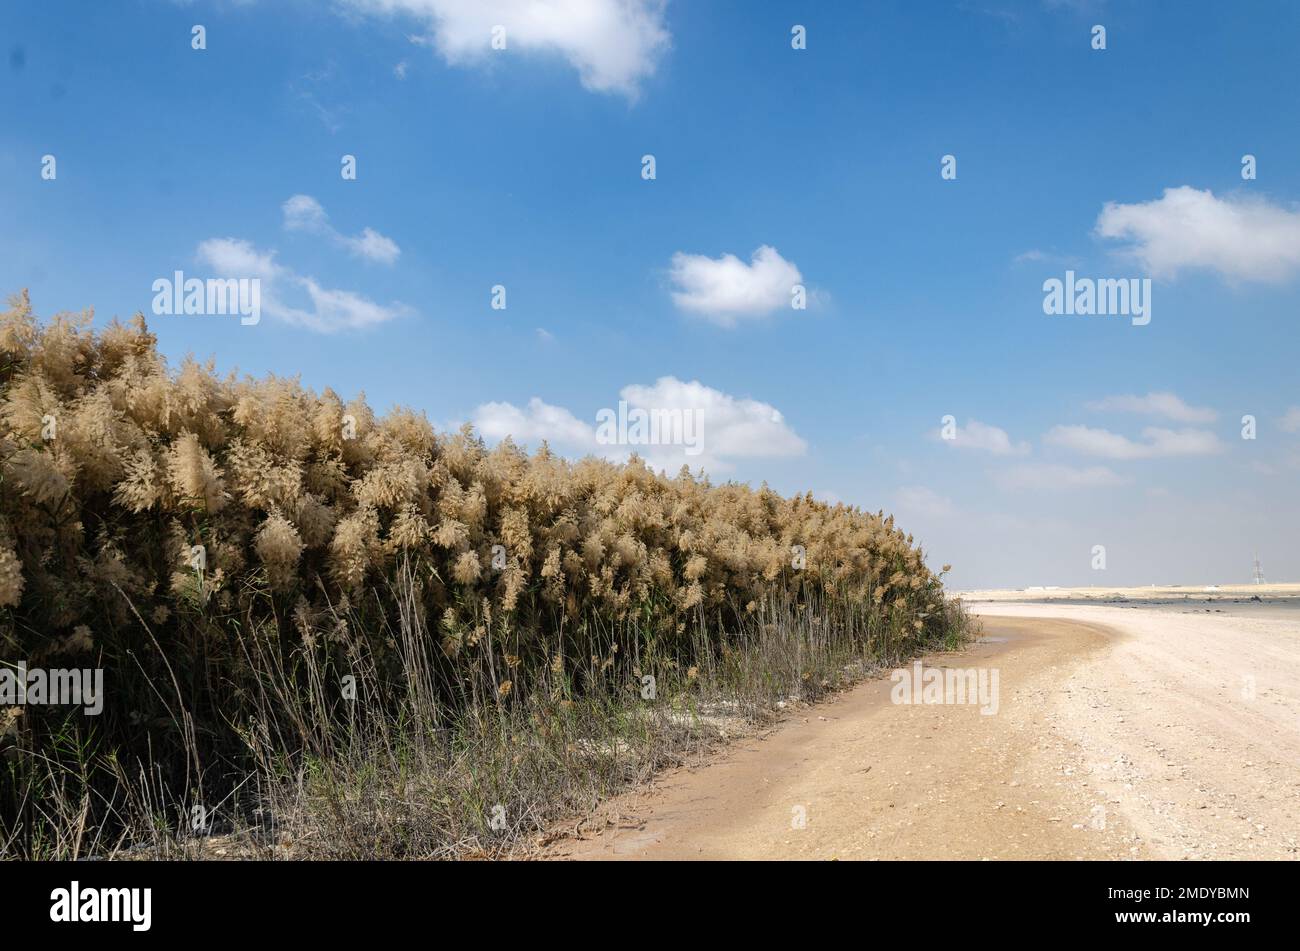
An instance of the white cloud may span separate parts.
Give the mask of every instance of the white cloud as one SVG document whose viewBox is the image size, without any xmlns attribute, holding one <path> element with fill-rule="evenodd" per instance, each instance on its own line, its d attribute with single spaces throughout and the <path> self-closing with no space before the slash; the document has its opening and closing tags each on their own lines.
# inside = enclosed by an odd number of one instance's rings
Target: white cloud
<svg viewBox="0 0 1300 951">
<path fill-rule="evenodd" d="M 1053 427 L 1044 437 L 1044 443 L 1084 454 L 1119 460 L 1125 460 L 1213 454 L 1223 451 L 1223 446 L 1218 437 L 1210 431 L 1193 429 L 1172 430 L 1150 426 L 1142 431 L 1145 442 L 1136 442 L 1125 436 L 1107 430 L 1078 425 Z"/>
<path fill-rule="evenodd" d="M 323 287 L 311 277 L 300 275 L 275 261 L 273 252 L 262 252 L 246 240 L 231 238 L 212 238 L 199 243 L 197 259 L 213 269 L 218 276 L 229 278 L 258 278 L 261 282 L 261 309 L 270 316 L 320 332 L 360 329 L 388 321 L 409 312 L 402 304 L 382 305 L 353 292 Z M 308 299 L 309 307 L 292 306 L 284 295 L 293 293 L 295 288 Z"/>
<path fill-rule="evenodd" d="M 895 490 L 895 505 L 901 512 L 932 517 L 943 517 L 951 515 L 955 510 L 951 500 L 924 486 L 906 486 Z"/>
<path fill-rule="evenodd" d="M 1130 395 L 1109 396 L 1086 404 L 1090 410 L 1128 412 L 1161 417 L 1184 423 L 1210 423 L 1217 419 L 1218 413 L 1210 408 L 1190 406 L 1172 392 L 1152 392 L 1144 396 Z"/>
<path fill-rule="evenodd" d="M 347 0 L 351 6 L 366 13 L 409 16 L 425 23 L 429 33 L 421 40 L 435 48 L 449 64 L 484 63 L 490 57 L 505 57 L 514 52 L 562 56 L 579 74 L 583 87 L 596 92 L 619 93 L 635 99 L 642 81 L 651 76 L 672 41 L 664 17 L 665 0 Z M 505 27 L 506 50 L 494 50 L 491 45 L 494 27 Z"/>
<path fill-rule="evenodd" d="M 374 262 L 392 265 L 400 255 L 400 248 L 393 240 L 366 226 L 360 235 L 354 237 L 342 234 L 330 224 L 325 210 L 316 199 L 309 195 L 299 194 L 290 197 L 282 206 L 284 229 L 291 231 L 299 231 L 324 236 L 356 256 Z"/>
<path fill-rule="evenodd" d="M 734 459 L 796 456 L 804 453 L 807 446 L 772 405 L 752 399 L 734 397 L 695 381 L 687 382 L 664 376 L 651 385 L 633 384 L 623 387 L 619 394 L 629 409 L 692 411 L 698 420 L 699 452 L 688 452 L 685 445 L 632 445 L 606 444 L 598 441 L 597 413 L 593 412 L 588 423 L 565 408 L 548 404 L 535 396 L 523 409 L 502 401 L 483 404 L 474 411 L 473 424 L 486 438 L 497 441 L 509 434 L 519 443 L 534 445 L 544 439 L 559 448 L 621 460 L 634 451 L 656 468 L 674 471 L 683 464 L 713 472 L 734 469 Z M 616 414 L 618 407 L 607 407 Z"/>
<path fill-rule="evenodd" d="M 747 398 L 737 398 L 695 381 L 687 383 L 672 377 L 662 377 L 652 386 L 628 385 L 619 392 L 630 406 L 651 409 L 690 409 L 699 413 L 702 419 L 704 444 L 709 455 L 728 458 L 747 457 L 781 457 L 803 455 L 807 445 L 786 423 L 781 413 L 770 404 Z"/>
<path fill-rule="evenodd" d="M 271 281 L 284 274 L 286 270 L 274 262 L 274 252 L 260 252 L 248 241 L 231 238 L 213 239 L 202 241 L 196 250 L 199 260 L 214 268 L 223 277 L 236 276 Z"/>
<path fill-rule="evenodd" d="M 963 427 L 956 427 L 955 438 L 942 440 L 953 447 L 978 450 L 997 455 L 1025 455 L 1031 451 L 1027 442 L 1013 443 L 1008 433 L 1003 429 L 972 419 Z"/>
<path fill-rule="evenodd" d="M 400 248 L 394 241 L 366 226 L 360 235 L 355 237 L 344 237 L 345 245 L 357 256 L 373 261 L 386 264 L 393 264 L 400 254 Z"/>
<path fill-rule="evenodd" d="M 1099 466 L 1080 468 L 1056 464 L 1024 464 L 994 473 L 994 479 L 1004 490 L 1018 490 L 1023 489 L 1046 490 L 1104 487 L 1124 484 L 1125 480 L 1108 467 Z"/>
<path fill-rule="evenodd" d="M 672 257 L 670 278 L 677 287 L 671 295 L 678 308 L 704 317 L 724 326 L 734 326 L 737 318 L 761 316 L 791 305 L 793 286 L 802 283 L 801 271 L 791 262 L 787 261 L 772 247 L 763 245 L 753 253 L 750 264 L 746 264 L 734 255 L 727 253 L 716 259 L 679 252 Z"/>
<path fill-rule="evenodd" d="M 1279 422 L 1280 428 L 1289 433 L 1295 433 L 1300 432 L 1300 406 L 1291 406 Z"/>
<path fill-rule="evenodd" d="M 401 315 L 406 310 L 400 306 L 384 306 L 354 292 L 324 288 L 310 277 L 295 276 L 296 283 L 306 291 L 312 302 L 312 309 L 286 308 L 283 317 L 296 323 L 326 332 L 348 329 L 361 329 L 382 323 Z"/>
<path fill-rule="evenodd" d="M 327 215 L 318 201 L 311 196 L 298 194 L 292 196 L 282 204 L 283 221 L 284 229 L 292 231 L 305 231 L 318 234 L 329 228 Z"/>
<path fill-rule="evenodd" d="M 473 424 L 483 437 L 494 442 L 510 436 L 518 443 L 537 446 L 542 440 L 560 447 L 591 451 L 596 444 L 594 426 L 578 419 L 566 409 L 546 403 L 534 396 L 523 410 L 506 402 L 491 402 L 479 406 L 474 415 Z"/>
<path fill-rule="evenodd" d="M 1216 198 L 1211 191 L 1182 187 L 1166 189 L 1160 199 L 1138 204 L 1107 203 L 1097 219 L 1096 232 L 1102 237 L 1132 241 L 1129 249 L 1156 277 L 1171 277 L 1184 268 L 1212 269 L 1227 279 L 1251 281 L 1281 281 L 1300 271 L 1300 213 L 1251 197 Z"/>
<path fill-rule="evenodd" d="M 1077 257 L 1064 254 L 1054 250 L 1046 251 L 1040 248 L 1033 248 L 1015 255 L 1012 259 L 1013 265 L 1040 264 L 1048 262 L 1076 268 L 1080 262 Z"/>
</svg>

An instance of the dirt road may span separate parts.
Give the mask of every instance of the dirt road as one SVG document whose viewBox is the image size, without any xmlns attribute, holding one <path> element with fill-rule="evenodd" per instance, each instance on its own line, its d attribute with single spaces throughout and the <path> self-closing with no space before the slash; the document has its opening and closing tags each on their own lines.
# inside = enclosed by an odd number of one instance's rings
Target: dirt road
<svg viewBox="0 0 1300 951">
<path fill-rule="evenodd" d="M 552 845 L 549 857 L 578 859 L 1297 858 L 1300 815 L 1300 624 L 1296 620 L 1223 618 L 1094 607 L 999 604 L 983 606 L 985 639 L 965 653 L 928 655 L 924 667 L 978 669 L 999 674 L 996 713 L 973 703 L 894 703 L 890 677 L 870 681 L 703 762 L 665 774 L 652 788 L 613 799 L 582 825 L 579 835 Z"/>
</svg>

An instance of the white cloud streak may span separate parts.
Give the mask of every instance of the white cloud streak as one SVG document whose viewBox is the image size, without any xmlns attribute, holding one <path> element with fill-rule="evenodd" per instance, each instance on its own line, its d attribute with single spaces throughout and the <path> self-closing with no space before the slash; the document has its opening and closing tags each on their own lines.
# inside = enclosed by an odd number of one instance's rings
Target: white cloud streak
<svg viewBox="0 0 1300 951">
<path fill-rule="evenodd" d="M 1078 425 L 1055 426 L 1043 437 L 1046 444 L 1083 454 L 1118 460 L 1146 459 L 1183 456 L 1211 455 L 1223 451 L 1223 445 L 1217 436 L 1210 431 L 1194 429 L 1173 430 L 1150 426 L 1141 432 L 1146 442 L 1138 442 L 1108 430 Z"/>
<path fill-rule="evenodd" d="M 1214 422 L 1219 414 L 1211 408 L 1190 406 L 1173 392 L 1151 392 L 1144 396 L 1126 395 L 1109 396 L 1086 404 L 1088 409 L 1096 411 L 1115 411 L 1167 418 L 1176 422 L 1204 424 Z"/>
<path fill-rule="evenodd" d="M 1025 442 L 1014 443 L 1008 433 L 1001 428 L 972 419 L 964 427 L 958 426 L 953 439 L 943 439 L 945 443 L 956 448 L 976 450 L 996 455 L 1027 455 L 1031 450 L 1029 444 Z"/>
<path fill-rule="evenodd" d="M 1025 489 L 1043 491 L 1067 490 L 1115 486 L 1125 484 L 1126 480 L 1109 468 L 1102 466 L 1080 468 L 1057 464 L 1023 464 L 994 473 L 994 480 L 1002 489 L 1012 491 Z"/>
<path fill-rule="evenodd" d="M 197 259 L 224 278 L 256 278 L 260 280 L 262 309 L 269 316 L 319 332 L 327 333 L 369 328 L 410 312 L 403 304 L 382 305 L 354 292 L 323 287 L 312 277 L 299 274 L 275 261 L 273 252 L 262 252 L 246 240 L 231 238 L 212 238 L 201 242 L 197 250 Z M 286 301 L 286 296 L 296 290 L 311 306 L 295 306 Z"/>
<path fill-rule="evenodd" d="M 390 265 L 395 263 L 401 252 L 395 241 L 366 226 L 358 236 L 344 235 L 332 226 L 323 207 L 314 197 L 298 193 L 285 201 L 282 206 L 284 228 L 289 231 L 303 232 L 323 236 L 356 256 L 372 262 Z"/>
</svg>

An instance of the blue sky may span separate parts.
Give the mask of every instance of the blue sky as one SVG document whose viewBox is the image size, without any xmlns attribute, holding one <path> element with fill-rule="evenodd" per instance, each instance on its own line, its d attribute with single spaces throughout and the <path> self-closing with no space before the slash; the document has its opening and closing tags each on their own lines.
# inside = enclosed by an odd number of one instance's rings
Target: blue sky
<svg viewBox="0 0 1300 951">
<path fill-rule="evenodd" d="M 90 4 L 9 0 L 0 7 L 0 293 L 27 287 L 40 314 L 94 307 L 98 321 L 144 311 L 170 359 L 213 356 L 221 370 L 300 375 L 307 385 L 421 409 L 440 427 L 466 420 L 577 455 L 589 450 L 598 411 L 620 400 L 697 408 L 704 416 L 704 455 L 685 459 L 674 446 L 647 453 L 659 465 L 705 462 L 717 479 L 734 478 L 895 512 L 959 587 L 1247 581 L 1256 547 L 1271 580 L 1299 580 L 1300 387 L 1295 373 L 1300 259 L 1300 103 L 1293 94 L 1300 8 L 1285 2 L 652 2 L 648 0 L 372 0 Z M 153 316 L 153 281 L 173 274 L 236 276 L 242 266 L 276 298 L 254 327 L 228 317 Z M 1043 314 L 1043 282 L 1069 271 L 1091 278 L 1151 278 L 1151 321 Z M 806 311 L 787 305 L 794 273 L 811 298 Z M 1242 415 L 1257 417 L 1257 439 L 1241 439 Z M 356 180 L 340 176 L 342 155 L 356 156 Z M 1093 545 L 1106 546 L 1107 570 L 1093 570 Z M 506 309 L 490 307 L 493 285 L 506 287 Z M 955 417 L 957 439 L 940 438 L 943 416 Z M 1257 178 L 1242 179 L 1244 154 L 1256 156 Z M 943 155 L 956 157 L 956 179 L 940 176 Z M 494 25 L 505 26 L 506 49 L 490 48 Z M 806 27 L 806 49 L 792 49 L 793 25 Z M 1106 49 L 1092 49 L 1094 24 L 1106 27 Z M 644 154 L 656 157 L 656 179 L 642 179 Z M 56 157 L 56 179 L 41 178 L 44 155 Z M 205 26 L 206 49 L 192 49 L 193 25 Z"/>
</svg>

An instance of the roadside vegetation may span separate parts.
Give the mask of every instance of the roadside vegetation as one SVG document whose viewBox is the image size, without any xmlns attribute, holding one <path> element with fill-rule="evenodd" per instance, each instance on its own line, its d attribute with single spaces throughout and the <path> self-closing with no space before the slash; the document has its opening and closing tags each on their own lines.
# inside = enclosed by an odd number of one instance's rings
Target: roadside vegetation
<svg viewBox="0 0 1300 951">
<path fill-rule="evenodd" d="M 437 434 L 421 414 L 400 408 L 379 419 L 365 402 L 305 388 L 294 377 L 224 378 L 194 359 L 169 368 L 141 316 L 93 332 L 88 314 L 37 320 L 24 293 L 0 317 L 0 665 L 104 670 L 103 713 L 56 705 L 0 706 L 0 856 L 30 858 L 121 856 L 453 857 L 523 849 L 557 821 L 717 740 L 926 648 L 959 646 L 970 623 L 891 516 L 682 473 L 657 474 L 640 461 L 564 460 L 543 446 L 530 455 L 507 440 L 490 449 L 470 430 Z"/>
</svg>

